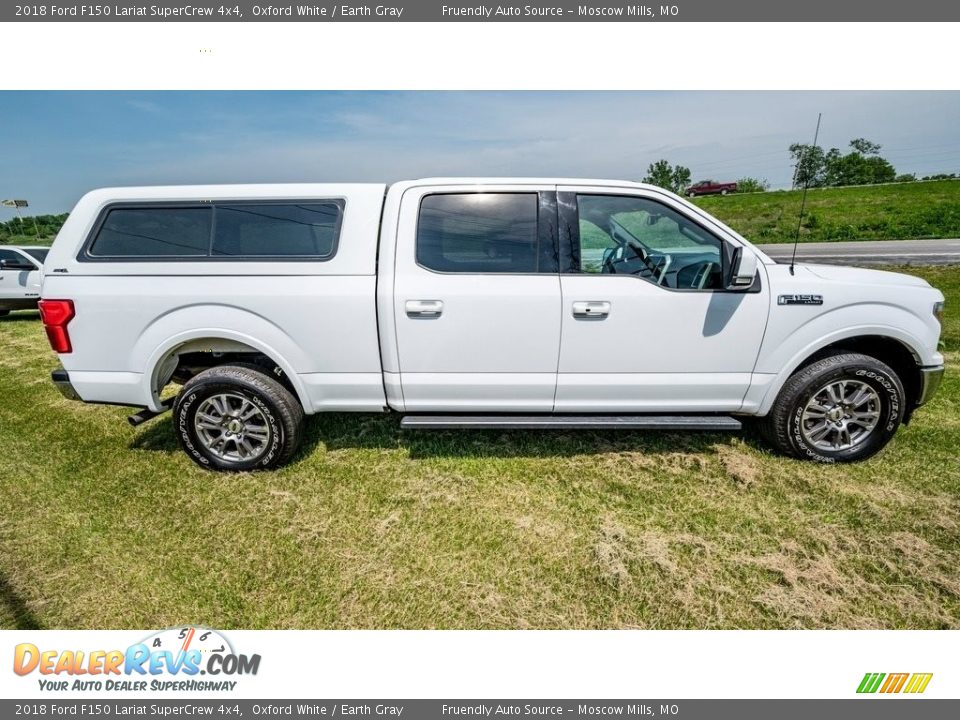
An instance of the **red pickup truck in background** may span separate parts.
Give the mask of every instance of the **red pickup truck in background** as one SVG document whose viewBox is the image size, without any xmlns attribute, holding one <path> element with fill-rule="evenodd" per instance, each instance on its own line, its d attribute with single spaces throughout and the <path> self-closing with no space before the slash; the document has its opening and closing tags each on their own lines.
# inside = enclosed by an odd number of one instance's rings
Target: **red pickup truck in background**
<svg viewBox="0 0 960 720">
<path fill-rule="evenodd" d="M 685 193 L 688 197 L 692 197 L 700 195 L 717 194 L 725 195 L 729 193 L 737 191 L 737 182 L 722 183 L 711 180 L 705 180 L 694 184 L 687 188 Z"/>
</svg>

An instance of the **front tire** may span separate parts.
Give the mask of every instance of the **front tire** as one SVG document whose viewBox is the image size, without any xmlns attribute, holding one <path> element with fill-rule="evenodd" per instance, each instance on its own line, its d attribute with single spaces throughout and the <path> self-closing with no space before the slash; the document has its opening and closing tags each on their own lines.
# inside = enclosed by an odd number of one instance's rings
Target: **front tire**
<svg viewBox="0 0 960 720">
<path fill-rule="evenodd" d="M 869 458 L 885 447 L 903 420 L 906 407 L 904 390 L 900 379 L 890 367 L 875 358 L 857 353 L 844 353 L 823 358 L 802 369 L 789 379 L 780 392 L 770 412 L 761 422 L 761 431 L 780 451 L 798 458 L 827 463 L 860 461 Z"/>
<path fill-rule="evenodd" d="M 245 471 L 273 469 L 286 463 L 295 452 L 301 440 L 304 417 L 302 406 L 287 388 L 255 367 L 244 365 L 222 365 L 205 370 L 189 380 L 176 398 L 173 409 L 174 426 L 180 448 L 195 462 L 206 469 L 225 471 Z"/>
</svg>

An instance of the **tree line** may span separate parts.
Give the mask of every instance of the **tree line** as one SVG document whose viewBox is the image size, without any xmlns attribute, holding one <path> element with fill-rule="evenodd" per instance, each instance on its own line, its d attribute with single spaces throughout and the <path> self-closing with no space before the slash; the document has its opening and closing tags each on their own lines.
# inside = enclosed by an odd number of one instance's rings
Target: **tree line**
<svg viewBox="0 0 960 720">
<path fill-rule="evenodd" d="M 15 217 L 4 222 L 0 222 L 0 244 L 29 244 L 38 242 L 38 236 L 43 242 L 51 239 L 57 234 L 68 216 L 67 213 L 53 215 L 41 215 L 22 218 Z"/>
<path fill-rule="evenodd" d="M 882 146 L 864 138 L 855 138 L 849 142 L 847 152 L 835 147 L 825 150 L 817 144 L 792 143 L 788 149 L 794 168 L 792 183 L 794 189 L 805 187 L 836 187 L 895 182 L 913 182 L 919 179 L 926 180 L 953 179 L 959 177 L 954 173 L 942 173 L 919 178 L 914 174 L 898 174 L 891 162 L 881 155 Z M 649 165 L 642 182 L 652 184 L 681 194 L 690 186 L 692 177 L 690 169 L 681 165 L 671 165 L 667 159 L 661 159 Z M 744 177 L 737 180 L 738 192 L 757 192 L 769 189 L 769 184 L 764 178 Z"/>
</svg>

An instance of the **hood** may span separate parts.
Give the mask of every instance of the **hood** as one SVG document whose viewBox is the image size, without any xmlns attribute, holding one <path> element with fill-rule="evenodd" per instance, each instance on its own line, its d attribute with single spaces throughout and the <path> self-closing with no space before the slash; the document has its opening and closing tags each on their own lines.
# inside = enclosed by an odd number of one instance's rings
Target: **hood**
<svg viewBox="0 0 960 720">
<path fill-rule="evenodd" d="M 879 270 L 841 266 L 814 264 L 802 264 L 807 270 L 825 280 L 852 283 L 876 285 L 890 285 L 924 287 L 931 287 L 927 281 L 918 277 L 906 274 Z"/>
</svg>

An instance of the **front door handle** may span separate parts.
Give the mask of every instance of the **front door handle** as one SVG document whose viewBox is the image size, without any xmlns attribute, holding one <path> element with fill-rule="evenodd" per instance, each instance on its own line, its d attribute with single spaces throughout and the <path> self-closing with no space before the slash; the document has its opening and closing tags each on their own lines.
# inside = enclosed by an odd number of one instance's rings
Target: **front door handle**
<svg viewBox="0 0 960 720">
<path fill-rule="evenodd" d="M 577 301 L 573 303 L 573 317 L 580 319 L 604 319 L 610 314 L 611 303 L 607 301 Z"/>
<path fill-rule="evenodd" d="M 435 318 L 441 316 L 443 309 L 443 302 L 439 300 L 408 300 L 405 304 L 405 309 L 408 317 L 417 318 Z"/>
</svg>

